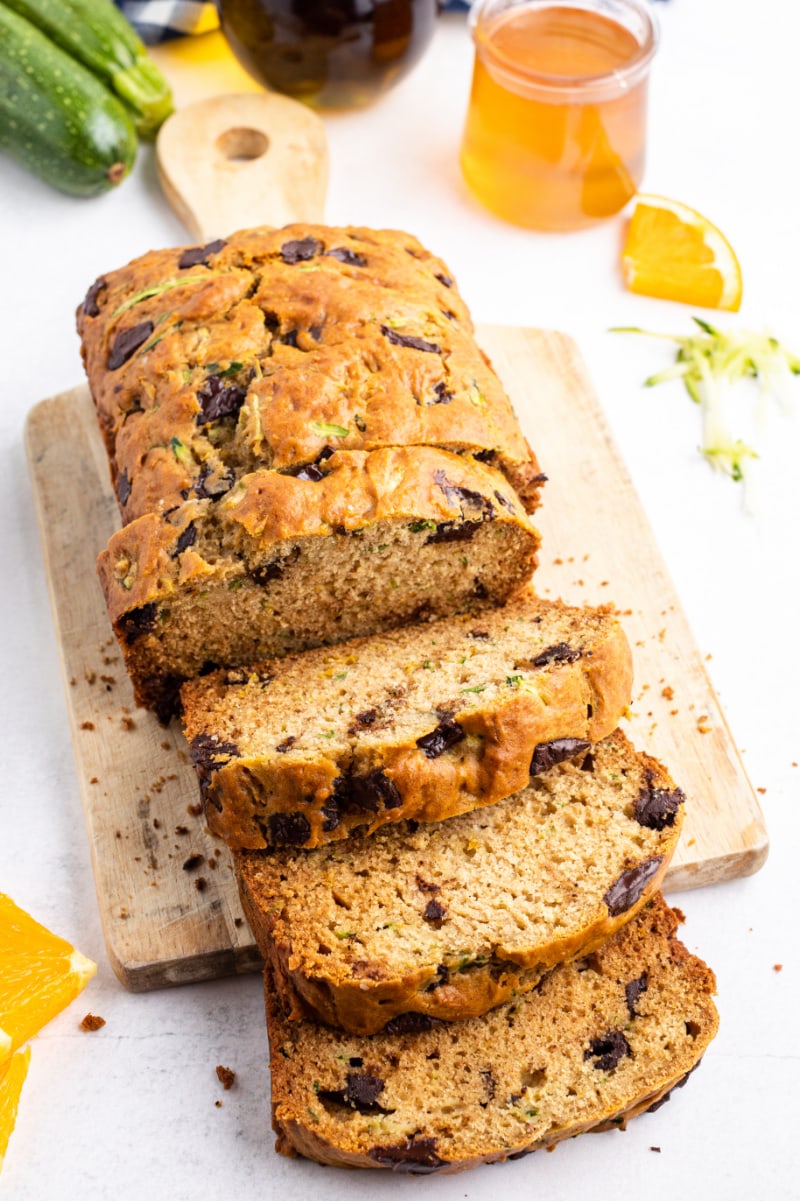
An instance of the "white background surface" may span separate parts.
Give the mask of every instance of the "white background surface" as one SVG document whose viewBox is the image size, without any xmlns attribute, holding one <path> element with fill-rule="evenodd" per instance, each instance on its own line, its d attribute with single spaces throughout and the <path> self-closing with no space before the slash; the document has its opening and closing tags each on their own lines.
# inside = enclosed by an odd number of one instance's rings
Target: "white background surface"
<svg viewBox="0 0 800 1201">
<path fill-rule="evenodd" d="M 381 1198 L 411 1190 L 440 1200 L 544 1197 L 552 1201 L 639 1197 L 782 1201 L 800 1196 L 797 1132 L 800 1054 L 800 959 L 796 923 L 800 828 L 798 594 L 800 424 L 776 414 L 762 443 L 762 511 L 758 521 L 742 513 L 737 486 L 713 475 L 696 453 L 699 415 L 678 384 L 645 392 L 640 381 L 670 360 L 659 344 L 608 334 L 617 323 L 687 333 L 691 310 L 626 294 L 617 272 L 622 219 L 578 235 L 543 236 L 505 226 L 473 203 L 459 177 L 457 150 L 469 86 L 471 52 L 462 17 L 446 17 L 420 68 L 372 110 L 326 118 L 332 154 L 329 221 L 409 228 L 448 261 L 477 320 L 558 327 L 576 337 L 660 544 L 754 783 L 760 789 L 773 844 L 767 865 L 756 877 L 676 897 L 688 917 L 682 937 L 717 969 L 722 1027 L 700 1070 L 670 1104 L 619 1132 L 583 1138 L 524 1160 L 449 1178 L 402 1178 L 380 1173 L 345 1173 L 276 1157 L 272 1149 L 260 980 L 255 976 L 142 996 L 127 995 L 105 961 L 23 446 L 24 415 L 35 402 L 82 379 L 72 312 L 95 276 L 154 246 L 189 241 L 160 194 L 150 150 L 143 151 L 134 177 L 113 195 L 89 202 L 61 196 L 0 159 L 0 432 L 0 627 L 3 643 L 2 789 L 0 793 L 0 888 L 99 962 L 98 975 L 80 999 L 36 1039 L 18 1121 L 0 1181 L 0 1195 L 22 1201 L 235 1198 Z M 711 216 L 733 241 L 744 268 L 746 297 L 740 314 L 719 319 L 737 328 L 770 328 L 800 350 L 800 272 L 795 125 L 800 17 L 785 0 L 674 0 L 658 6 L 663 36 L 652 83 L 649 161 L 644 188 L 683 200 Z M 202 63 L 196 46 L 159 52 L 180 101 L 253 86 L 220 48 Z M 236 1088 L 223 1094 L 213 1070 L 219 1062 L 237 1070 Z M 78 1021 L 90 1009 L 108 1021 L 96 1035 L 78 1032 Z"/>
</svg>

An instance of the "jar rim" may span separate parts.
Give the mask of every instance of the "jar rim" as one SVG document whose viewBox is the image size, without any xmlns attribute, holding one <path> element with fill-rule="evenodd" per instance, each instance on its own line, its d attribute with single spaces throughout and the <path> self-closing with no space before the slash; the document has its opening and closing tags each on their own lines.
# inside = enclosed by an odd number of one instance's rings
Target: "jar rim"
<svg viewBox="0 0 800 1201">
<path fill-rule="evenodd" d="M 648 0 L 511 0 L 497 12 L 487 11 L 498 8 L 497 0 L 477 0 L 469 13 L 469 28 L 478 54 L 499 83 L 514 91 L 560 102 L 575 100 L 585 101 L 606 99 L 630 90 L 646 75 L 659 42 L 659 26 Z M 626 62 L 610 70 L 592 74 L 570 75 L 545 73 L 528 67 L 511 57 L 498 51 L 491 41 L 491 25 L 487 31 L 487 25 L 495 16 L 521 8 L 542 9 L 551 8 L 590 11 L 622 25 L 617 18 L 623 11 L 642 22 L 642 37 L 636 35 L 637 49 Z"/>
</svg>

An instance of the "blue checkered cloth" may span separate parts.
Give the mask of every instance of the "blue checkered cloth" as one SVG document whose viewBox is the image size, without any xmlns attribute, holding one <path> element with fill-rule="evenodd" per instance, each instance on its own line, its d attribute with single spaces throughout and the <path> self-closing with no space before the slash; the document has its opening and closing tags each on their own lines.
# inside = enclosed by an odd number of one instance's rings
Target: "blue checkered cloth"
<svg viewBox="0 0 800 1201">
<path fill-rule="evenodd" d="M 115 2 L 147 45 L 152 45 L 187 35 L 204 33 L 218 28 L 219 22 L 215 4 L 201 0 L 115 0 Z M 467 0 L 446 0 L 444 8 L 466 11 L 469 7 Z"/>
</svg>

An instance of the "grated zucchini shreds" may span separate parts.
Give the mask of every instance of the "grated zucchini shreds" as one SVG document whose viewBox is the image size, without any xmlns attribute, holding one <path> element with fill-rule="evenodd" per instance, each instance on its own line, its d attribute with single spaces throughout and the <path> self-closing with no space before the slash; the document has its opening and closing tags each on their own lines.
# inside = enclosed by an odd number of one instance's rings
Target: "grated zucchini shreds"
<svg viewBox="0 0 800 1201">
<path fill-rule="evenodd" d="M 800 358 L 783 347 L 774 336 L 746 331 L 722 331 L 701 318 L 693 317 L 700 332 L 687 336 L 663 334 L 632 327 L 616 327 L 610 332 L 635 333 L 670 341 L 678 347 L 675 363 L 650 377 L 644 383 L 648 387 L 681 378 L 691 399 L 702 408 L 703 434 L 700 452 L 712 468 L 743 484 L 746 504 L 750 507 L 748 493 L 753 493 L 752 466 L 759 457 L 754 447 L 734 435 L 729 426 L 729 412 L 732 389 L 742 380 L 753 379 L 759 382 L 754 415 L 755 432 L 763 430 L 766 420 L 767 405 L 770 398 L 776 400 L 787 416 L 795 411 L 791 385 L 792 376 L 800 374 Z"/>
</svg>

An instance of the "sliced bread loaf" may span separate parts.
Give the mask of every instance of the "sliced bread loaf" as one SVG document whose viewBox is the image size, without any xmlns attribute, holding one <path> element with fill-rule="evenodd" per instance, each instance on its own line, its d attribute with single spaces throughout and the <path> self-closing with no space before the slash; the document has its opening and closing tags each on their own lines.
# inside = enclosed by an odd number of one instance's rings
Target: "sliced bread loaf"
<svg viewBox="0 0 800 1201">
<path fill-rule="evenodd" d="M 405 819 L 432 822 L 496 802 L 522 789 L 533 773 L 583 750 L 614 730 L 631 696 L 631 653 L 617 619 L 601 611 L 573 609 L 526 593 L 504 607 L 474 615 L 423 623 L 334 647 L 262 663 L 253 669 L 218 671 L 187 684 L 182 691 L 185 730 L 205 798 L 209 826 L 233 848 L 258 848 L 270 845 L 316 846 Z"/>
<path fill-rule="evenodd" d="M 246 476 L 222 499 L 189 499 L 173 510 L 141 516 L 114 534 L 98 560 L 98 570 L 113 625 L 133 681 L 137 701 L 167 717 L 175 710 L 180 683 L 215 665 L 236 666 L 393 627 L 420 616 L 443 615 L 500 604 L 528 581 L 536 563 L 538 535 L 503 474 L 476 459 L 429 447 L 414 446 L 371 451 L 337 451 L 296 475 L 260 470 Z"/>
<path fill-rule="evenodd" d="M 279 1152 L 342 1166 L 383 1168 L 410 1173 L 451 1172 L 481 1163 L 516 1157 L 585 1131 L 624 1127 L 629 1118 L 659 1104 L 695 1068 L 717 1029 L 714 973 L 675 938 L 677 920 L 658 894 L 647 908 L 589 957 L 555 968 L 535 990 L 479 1018 L 452 1025 L 435 1025 L 427 1031 L 360 1038 L 309 1022 L 298 1024 L 286 1020 L 267 974 L 266 1002 L 271 1053 L 273 1123 Z"/>
<path fill-rule="evenodd" d="M 498 804 L 427 826 L 406 822 L 384 827 L 371 837 L 356 837 L 311 851 L 282 850 L 240 853 L 235 860 L 243 905 L 260 950 L 268 962 L 284 1008 L 290 1018 L 314 1017 L 357 1034 L 421 1028 L 428 1018 L 461 1019 L 475 1016 L 534 987 L 552 966 L 591 951 L 634 915 L 659 888 L 681 830 L 683 796 L 662 766 L 648 756 L 638 754 L 619 730 L 572 762 L 560 763 L 532 779 L 529 787 Z"/>
</svg>

